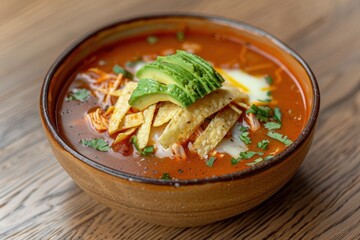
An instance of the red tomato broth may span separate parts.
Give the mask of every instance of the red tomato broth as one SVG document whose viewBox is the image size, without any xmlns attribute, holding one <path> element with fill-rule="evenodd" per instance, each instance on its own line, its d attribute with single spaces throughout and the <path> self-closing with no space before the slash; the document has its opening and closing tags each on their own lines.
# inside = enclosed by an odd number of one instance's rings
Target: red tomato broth
<svg viewBox="0 0 360 240">
<path fill-rule="evenodd" d="M 96 107 L 105 107 L 93 96 L 84 103 L 77 101 L 65 101 L 66 94 L 73 88 L 83 87 L 91 90 L 90 85 L 75 79 L 76 74 L 86 71 L 90 68 L 95 67 L 110 73 L 115 63 L 123 67 L 127 61 L 136 60 L 139 56 L 148 59 L 153 59 L 169 50 L 181 49 L 183 42 L 176 41 L 175 34 L 166 34 L 157 34 L 158 40 L 155 44 L 149 44 L 144 36 L 126 40 L 105 49 L 89 57 L 72 77 L 72 81 L 68 88 L 64 88 L 58 104 L 58 113 L 57 120 L 59 129 L 62 135 L 75 150 L 95 161 L 108 167 L 129 173 L 144 176 L 158 178 L 164 173 L 169 173 L 172 178 L 185 179 L 203 178 L 222 175 L 250 168 L 246 163 L 252 162 L 260 156 L 257 155 L 248 160 L 243 160 L 235 165 L 231 165 L 231 157 L 227 154 L 217 159 L 212 167 L 207 166 L 204 160 L 192 153 L 186 148 L 187 160 L 175 160 L 168 158 L 161 159 L 151 156 L 142 157 L 137 154 L 129 140 L 120 143 L 113 146 L 116 151 L 101 152 L 85 146 L 78 142 L 82 139 L 103 138 L 111 144 L 115 136 L 110 136 L 106 131 L 101 133 L 95 130 L 85 115 Z M 302 91 L 298 82 L 290 73 L 285 66 L 271 58 L 266 57 L 266 54 L 251 44 L 242 42 L 241 39 L 229 39 L 216 35 L 193 33 L 186 33 L 185 42 L 196 43 L 202 47 L 195 53 L 214 64 L 215 67 L 249 69 L 249 73 L 253 75 L 269 75 L 273 78 L 275 89 L 271 91 L 273 99 L 277 101 L 277 104 L 267 103 L 271 108 L 280 107 L 282 114 L 282 127 L 277 132 L 287 136 L 293 141 L 298 137 L 306 123 L 307 114 Z M 278 153 L 287 148 L 284 144 L 267 136 L 268 129 L 262 127 L 255 132 L 249 131 L 252 143 L 248 145 L 250 151 L 259 151 L 264 152 L 263 158 L 274 152 Z M 270 140 L 269 148 L 264 150 L 257 148 L 257 143 L 264 139 Z M 243 114 L 238 121 L 243 121 Z M 281 73 L 281 81 L 277 76 Z M 253 66 L 264 66 L 257 68 Z"/>
</svg>

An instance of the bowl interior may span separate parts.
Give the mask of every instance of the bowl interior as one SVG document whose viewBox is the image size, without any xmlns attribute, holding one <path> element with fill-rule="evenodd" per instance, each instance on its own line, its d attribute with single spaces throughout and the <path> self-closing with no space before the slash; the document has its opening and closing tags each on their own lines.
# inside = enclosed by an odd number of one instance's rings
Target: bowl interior
<svg viewBox="0 0 360 240">
<path fill-rule="evenodd" d="M 266 165 L 270 165 L 282 160 L 304 141 L 315 124 L 318 112 L 319 104 L 319 96 L 318 89 L 315 78 L 306 64 L 297 54 L 271 35 L 261 30 L 246 24 L 220 18 L 213 17 L 189 16 L 185 15 L 179 16 L 168 16 L 161 16 L 143 17 L 122 21 L 106 27 L 92 33 L 76 43 L 63 53 L 50 70 L 45 80 L 42 91 L 41 105 L 41 109 L 45 124 L 52 134 L 54 134 L 58 142 L 66 149 L 71 149 L 61 137 L 57 130 L 56 123 L 56 110 L 57 100 L 60 94 L 62 88 L 66 87 L 69 82 L 70 77 L 83 60 L 92 54 L 107 46 L 117 43 L 118 41 L 140 35 L 145 35 L 160 32 L 175 32 L 185 27 L 190 31 L 221 33 L 230 38 L 238 38 L 251 43 L 271 56 L 273 60 L 283 62 L 288 68 L 290 74 L 299 81 L 305 95 L 304 100 L 307 111 L 307 123 L 302 134 L 289 148 L 269 161 L 263 163 L 251 169 L 217 178 L 219 179 L 232 179 L 239 176 L 259 170 Z M 104 170 L 112 174 L 124 177 L 131 177 L 141 181 L 147 178 L 128 175 L 119 171 L 108 169 L 104 166 L 99 166 Z M 72 150 L 81 160 L 86 159 L 87 164 L 93 161 Z M 192 182 L 185 180 L 177 180 L 180 182 Z M 93 166 L 98 167 L 95 163 Z"/>
</svg>

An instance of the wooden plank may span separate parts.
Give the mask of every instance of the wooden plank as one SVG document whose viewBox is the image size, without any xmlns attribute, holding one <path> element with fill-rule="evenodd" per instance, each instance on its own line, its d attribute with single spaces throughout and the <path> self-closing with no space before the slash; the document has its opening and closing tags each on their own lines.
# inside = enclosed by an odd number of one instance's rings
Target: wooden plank
<svg viewBox="0 0 360 240">
<path fill-rule="evenodd" d="M 82 239 L 302 239 L 360 239 L 360 147 L 360 73 L 359 69 L 360 29 L 360 4 L 357 0 L 325 1 L 246 0 L 242 1 L 172 1 L 160 0 L 149 3 L 143 0 L 129 1 L 59 1 L 17 1 L 3 0 L 0 7 L 0 216 L 0 239 L 52 238 L 57 239 L 77 238 Z M 43 133 L 38 114 L 38 99 L 42 78 L 53 60 L 71 41 L 89 31 L 116 19 L 152 12 L 163 12 L 168 10 L 202 12 L 226 16 L 253 24 L 273 33 L 299 52 L 308 61 L 318 78 L 322 94 L 322 110 L 314 143 L 308 157 L 295 177 L 279 192 L 264 203 L 244 214 L 216 223 L 201 227 L 178 229 L 151 225 L 110 209 L 100 204 L 84 193 L 75 185 L 54 158 Z"/>
</svg>

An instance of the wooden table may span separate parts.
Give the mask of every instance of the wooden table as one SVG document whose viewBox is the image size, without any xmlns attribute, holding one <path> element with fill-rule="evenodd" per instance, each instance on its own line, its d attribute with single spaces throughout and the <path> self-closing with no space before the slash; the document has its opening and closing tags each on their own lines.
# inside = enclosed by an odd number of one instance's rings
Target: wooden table
<svg viewBox="0 0 360 240">
<path fill-rule="evenodd" d="M 2 0 L 0 6 L 0 183 L 0 239 L 66 239 L 70 238 L 81 239 L 235 239 L 360 239 L 360 93 L 360 2 L 356 0 L 331 1 L 325 0 L 288 1 L 284 0 L 263 1 L 195 1 L 191 0 L 171 1 L 162 0 L 148 1 L 143 0 L 129 1 L 80 1 Z M 224 221 L 201 227 L 180 229 L 151 225 L 110 209 L 98 203 L 78 188 L 58 163 L 53 155 L 42 130 L 38 109 L 40 87 L 47 70 L 58 55 L 70 42 L 87 32 L 112 21 L 139 14 L 179 10 L 215 14 L 241 20 L 262 28 L 274 34 L 300 53 L 308 62 L 318 78 L 322 95 L 321 112 L 316 135 L 311 151 L 296 176 L 274 196 L 256 208 L 243 214 Z"/>
</svg>

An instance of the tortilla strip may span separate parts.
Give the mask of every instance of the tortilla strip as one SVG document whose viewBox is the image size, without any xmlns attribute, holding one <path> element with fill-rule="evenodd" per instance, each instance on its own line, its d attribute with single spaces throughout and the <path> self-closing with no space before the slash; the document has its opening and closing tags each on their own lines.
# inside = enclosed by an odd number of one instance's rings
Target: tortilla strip
<svg viewBox="0 0 360 240">
<path fill-rule="evenodd" d="M 131 128 L 140 126 L 140 125 L 144 123 L 144 119 L 143 114 L 142 112 L 137 112 L 139 113 L 134 113 L 125 115 L 122 122 L 120 126 L 122 126 L 121 127 L 120 131 Z"/>
<path fill-rule="evenodd" d="M 122 95 L 120 95 L 116 103 L 114 111 L 110 118 L 108 131 L 111 134 L 118 132 L 121 128 L 120 125 L 123 118 L 130 108 L 130 106 L 128 103 L 128 101 L 133 91 L 136 87 L 138 83 L 132 82 L 128 82 L 122 90 Z"/>
<path fill-rule="evenodd" d="M 138 148 L 141 149 L 142 149 L 147 146 L 149 139 L 150 132 L 152 123 L 153 120 L 156 107 L 156 104 L 152 104 L 154 105 L 151 105 L 143 111 L 143 114 L 145 121 L 139 128 L 137 134 L 138 144 Z"/>
<path fill-rule="evenodd" d="M 241 113 L 239 113 L 228 106 L 219 111 L 209 124 L 202 134 L 197 138 L 193 144 L 193 149 L 202 157 L 206 156 L 208 153 L 216 147 L 236 122 L 239 118 Z"/>
<path fill-rule="evenodd" d="M 171 120 L 175 114 L 180 108 L 179 106 L 171 102 L 164 102 L 160 107 L 158 110 L 158 111 L 154 120 L 153 126 L 156 127 L 161 126 Z"/>
<path fill-rule="evenodd" d="M 127 131 L 121 132 L 119 133 L 113 143 L 114 144 L 118 143 L 128 138 L 137 128 L 135 127 L 136 128 L 132 128 L 125 130 Z"/>
<path fill-rule="evenodd" d="M 246 99 L 247 95 L 237 89 L 233 88 L 221 88 L 216 90 L 202 98 L 198 100 L 187 108 L 181 108 L 174 116 L 163 132 L 159 139 L 160 144 L 166 148 L 170 146 L 174 143 L 181 143 L 186 141 L 191 135 L 194 131 L 204 120 L 206 118 L 220 110 L 232 101 L 236 99 Z"/>
</svg>

